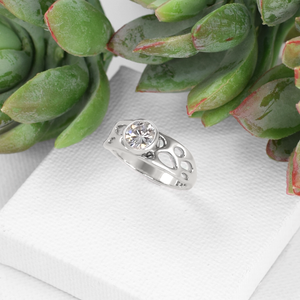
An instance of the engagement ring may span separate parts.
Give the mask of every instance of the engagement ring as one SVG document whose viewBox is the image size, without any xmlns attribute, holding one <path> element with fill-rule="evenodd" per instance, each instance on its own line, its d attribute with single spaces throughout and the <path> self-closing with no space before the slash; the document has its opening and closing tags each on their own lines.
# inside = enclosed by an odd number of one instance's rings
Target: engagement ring
<svg viewBox="0 0 300 300">
<path fill-rule="evenodd" d="M 148 179 L 155 183 L 161 184 L 178 189 L 190 189 L 194 185 L 197 176 L 197 172 L 194 159 L 186 147 L 172 138 L 163 133 L 158 131 L 157 127 L 151 122 L 147 120 L 140 119 L 136 120 L 119 121 L 112 130 L 107 140 L 105 141 L 103 146 L 132 168 L 141 173 Z"/>
</svg>

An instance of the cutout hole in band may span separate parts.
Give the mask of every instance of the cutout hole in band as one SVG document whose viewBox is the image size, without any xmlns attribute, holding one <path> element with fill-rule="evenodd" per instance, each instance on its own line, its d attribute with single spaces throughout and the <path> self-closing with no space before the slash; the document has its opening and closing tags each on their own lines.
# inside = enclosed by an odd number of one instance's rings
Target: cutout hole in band
<svg viewBox="0 0 300 300">
<path fill-rule="evenodd" d="M 160 149 L 165 147 L 167 144 L 166 139 L 165 141 L 165 137 L 164 139 L 160 134 L 157 144 L 157 147 Z"/>
<path fill-rule="evenodd" d="M 123 134 L 124 130 L 126 127 L 126 125 L 119 125 L 115 128 L 116 134 L 121 136 Z"/>
<path fill-rule="evenodd" d="M 190 162 L 186 161 L 182 161 L 181 164 L 180 164 L 183 169 L 189 172 L 192 172 L 193 168 Z"/>
<path fill-rule="evenodd" d="M 180 158 L 184 157 L 185 155 L 184 150 L 182 148 L 176 147 L 175 146 L 174 151 L 176 156 Z"/>
<path fill-rule="evenodd" d="M 167 152 L 160 152 L 158 155 L 158 157 L 161 163 L 168 167 L 168 168 L 175 169 L 176 167 L 175 160 L 171 154 Z"/>
<path fill-rule="evenodd" d="M 181 177 L 185 180 L 188 180 L 188 175 L 185 173 L 181 173 Z"/>
</svg>

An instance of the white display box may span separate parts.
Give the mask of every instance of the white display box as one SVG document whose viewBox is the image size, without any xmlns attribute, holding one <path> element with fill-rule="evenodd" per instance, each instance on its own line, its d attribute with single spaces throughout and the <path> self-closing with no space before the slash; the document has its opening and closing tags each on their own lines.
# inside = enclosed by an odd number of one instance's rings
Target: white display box
<svg viewBox="0 0 300 300">
<path fill-rule="evenodd" d="M 250 300 L 293 300 L 300 299 L 300 287 L 299 283 L 300 267 L 300 257 L 299 253 L 300 245 L 300 231 L 298 231 L 279 257 L 265 277 L 259 285 Z"/>
<path fill-rule="evenodd" d="M 0 154 L 0 164 L 1 168 L 0 177 L 0 210 L 13 195 L 16 191 L 30 175 L 50 151 L 53 147 L 53 141 L 45 141 L 34 146 L 27 151 L 19 153 L 9 154 Z"/>
<path fill-rule="evenodd" d="M 112 94 L 109 110 L 101 127 L 92 135 L 81 143 L 63 150 L 53 150 L 3 209 L 0 213 L 0 262 L 29 274 L 82 300 L 114 300 L 118 299 L 161 300 L 244 300 L 249 299 L 253 291 L 296 231 L 300 222 L 300 207 L 298 198 L 285 195 L 285 178 L 286 164 L 271 161 L 265 153 L 266 140 L 256 138 L 247 133 L 232 117 L 212 128 L 204 129 L 198 119 L 189 119 L 186 115 L 186 94 L 138 94 L 133 91 L 140 74 L 123 67 L 111 83 Z M 117 121 L 134 118 L 146 118 L 152 120 L 159 129 L 187 146 L 194 156 L 198 171 L 198 181 L 191 191 L 178 191 L 152 184 L 118 160 L 109 152 L 103 148 L 102 144 Z"/>
<path fill-rule="evenodd" d="M 3 300 L 67 300 L 75 300 L 77 299 L 63 292 L 28 275 L 19 271 L 15 270 L 11 268 L 0 264 L 0 299 Z"/>
</svg>

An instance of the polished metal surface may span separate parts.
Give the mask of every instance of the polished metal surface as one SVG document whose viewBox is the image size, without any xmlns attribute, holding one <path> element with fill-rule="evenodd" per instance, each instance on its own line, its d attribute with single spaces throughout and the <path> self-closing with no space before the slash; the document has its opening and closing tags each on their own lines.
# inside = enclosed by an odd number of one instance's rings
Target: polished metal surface
<svg viewBox="0 0 300 300">
<path fill-rule="evenodd" d="M 154 141 L 150 146 L 142 150 L 131 148 L 128 143 L 125 142 L 125 131 L 132 123 L 139 120 L 142 122 L 150 122 L 156 128 L 154 124 L 147 120 L 138 119 L 136 120 L 132 120 L 120 121 L 115 125 L 106 141 L 104 142 L 103 146 L 128 165 L 145 176 L 146 178 L 155 183 L 181 190 L 190 189 L 196 183 L 197 173 L 195 162 L 189 150 L 180 143 L 165 134 L 158 131 Z"/>
</svg>

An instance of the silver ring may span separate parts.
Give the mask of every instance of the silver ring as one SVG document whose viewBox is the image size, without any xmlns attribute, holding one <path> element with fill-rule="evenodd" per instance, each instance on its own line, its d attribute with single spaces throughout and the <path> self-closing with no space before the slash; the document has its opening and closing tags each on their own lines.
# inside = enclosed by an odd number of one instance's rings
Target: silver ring
<svg viewBox="0 0 300 300">
<path fill-rule="evenodd" d="M 190 189 L 196 183 L 197 173 L 195 162 L 189 150 L 180 143 L 168 136 L 158 131 L 157 127 L 150 121 L 141 119 L 133 120 L 120 121 L 115 125 L 106 141 L 102 145 L 132 168 L 139 172 L 152 182 L 177 189 Z"/>
</svg>

